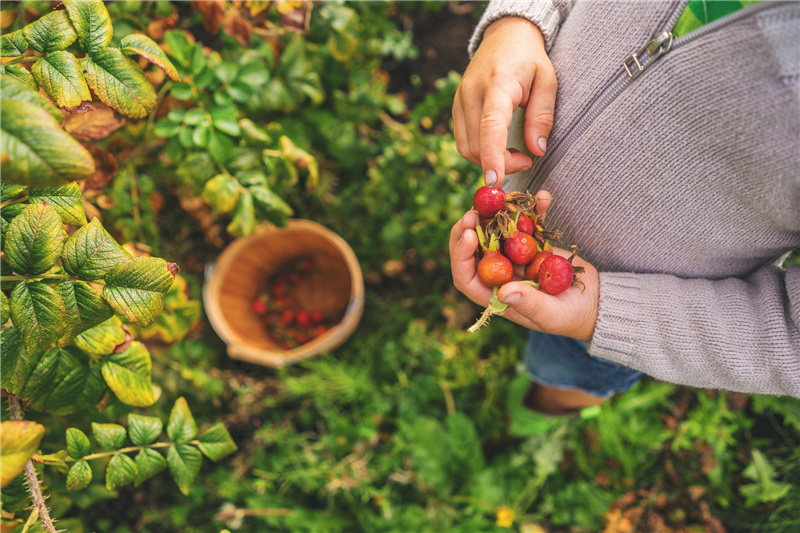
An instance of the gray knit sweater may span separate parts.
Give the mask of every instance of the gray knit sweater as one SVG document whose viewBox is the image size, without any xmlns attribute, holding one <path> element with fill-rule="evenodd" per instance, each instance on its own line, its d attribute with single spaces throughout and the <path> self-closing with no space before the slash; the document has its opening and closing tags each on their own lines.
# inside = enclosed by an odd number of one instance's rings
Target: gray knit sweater
<svg viewBox="0 0 800 533">
<path fill-rule="evenodd" d="M 533 169 L 506 178 L 507 188 L 548 190 L 556 200 L 548 213 L 549 226 L 564 232 L 563 243 L 580 245 L 582 255 L 600 271 L 599 314 L 589 353 L 633 367 L 657 378 L 691 386 L 800 397 L 800 266 L 779 267 L 781 256 L 800 246 L 800 3 L 760 4 L 673 41 L 670 49 L 632 80 L 623 67 L 624 59 L 673 26 L 687 2 L 539 2 L 491 2 L 469 45 L 473 54 L 487 25 L 505 15 L 524 16 L 541 27 L 558 80 L 555 122 L 545 157 L 534 159 Z M 516 112 L 508 144 L 525 151 L 520 111 Z M 642 65 L 651 57 L 645 51 L 637 57 Z M 627 63 L 632 73 L 639 69 L 632 59 Z"/>
</svg>

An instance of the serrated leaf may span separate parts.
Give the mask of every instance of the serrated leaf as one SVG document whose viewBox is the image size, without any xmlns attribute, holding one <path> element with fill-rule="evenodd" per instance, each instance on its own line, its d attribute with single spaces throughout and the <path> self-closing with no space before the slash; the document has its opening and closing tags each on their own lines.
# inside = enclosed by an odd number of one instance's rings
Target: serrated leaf
<svg viewBox="0 0 800 533">
<path fill-rule="evenodd" d="M 73 491 L 81 490 L 89 485 L 92 479 L 92 471 L 90 465 L 85 461 L 78 461 L 70 467 L 66 481 L 66 490 Z"/>
<path fill-rule="evenodd" d="M 61 348 L 57 374 L 53 380 L 52 391 L 43 403 L 43 407 L 48 413 L 60 416 L 73 413 L 81 410 L 90 405 L 96 404 L 99 399 L 99 395 L 105 390 L 104 383 L 100 377 L 102 389 L 98 392 L 94 389 L 95 381 L 96 365 L 90 366 L 79 358 L 76 354 L 80 352 L 75 348 Z"/>
<path fill-rule="evenodd" d="M 135 459 L 136 464 L 138 469 L 138 473 L 135 482 L 135 486 L 137 487 L 150 478 L 162 471 L 167 467 L 167 461 L 160 453 L 152 449 L 145 448 L 138 453 Z"/>
<path fill-rule="evenodd" d="M 65 305 L 65 333 L 59 341 L 60 345 L 65 345 L 74 339 L 79 334 L 100 324 L 114 316 L 114 311 L 98 292 L 84 282 L 68 280 L 57 285 L 57 290 Z"/>
<path fill-rule="evenodd" d="M 147 80 L 138 64 L 123 54 L 118 48 L 104 48 L 81 60 L 81 64 L 85 73 L 88 84 L 103 103 L 125 115 L 134 118 L 143 118 L 154 110 L 157 102 L 157 97 L 152 85 Z"/>
<path fill-rule="evenodd" d="M 27 190 L 25 187 L 21 185 L 5 183 L 6 182 L 0 182 L 0 202 L 6 202 L 15 198 Z M 0 81 L 4 78 L 0 77 Z M 6 94 L 3 94 L 4 99 Z"/>
<path fill-rule="evenodd" d="M 62 357 L 62 352 L 60 348 L 53 348 L 48 350 L 39 358 L 32 370 L 28 375 L 23 388 L 17 395 L 21 398 L 30 401 L 32 407 L 39 407 L 43 405 L 53 390 L 58 376 L 58 371 Z"/>
<path fill-rule="evenodd" d="M 112 268 L 105 276 L 106 285 L 103 290 L 103 295 L 116 312 L 129 322 L 141 326 L 148 326 L 154 321 L 163 309 L 164 301 L 164 296 L 173 282 L 177 266 L 162 259 L 143 256 L 132 259 L 129 263 Z"/>
<path fill-rule="evenodd" d="M 10 318 L 10 308 L 8 299 L 4 293 L 0 291 L 0 325 L 4 325 Z"/>
<path fill-rule="evenodd" d="M 71 183 L 60 187 L 40 188 L 32 186 L 29 190 L 30 203 L 43 202 L 53 207 L 61 217 L 64 224 L 79 226 L 85 225 L 87 222 L 86 215 L 83 206 L 83 199 L 80 187 L 77 183 Z"/>
<path fill-rule="evenodd" d="M 256 230 L 257 224 L 252 196 L 248 190 L 243 190 L 239 196 L 239 200 L 233 213 L 231 222 L 227 225 L 227 230 L 231 235 L 239 237 L 247 236 Z"/>
<path fill-rule="evenodd" d="M 14 218 L 10 223 L 6 234 L 5 249 L 5 259 L 16 274 L 38 275 L 48 271 L 55 265 L 64 247 L 65 236 L 61 218 L 53 207 L 43 203 L 37 202 L 26 207 L 21 214 Z"/>
<path fill-rule="evenodd" d="M 43 282 L 24 282 L 19 284 L 11 292 L 10 303 L 10 314 L 14 325 L 18 328 L 27 351 L 30 356 L 41 352 L 48 346 L 54 343 L 62 335 L 65 310 L 65 305 L 56 291 Z"/>
<path fill-rule="evenodd" d="M 202 465 L 202 454 L 195 448 L 191 446 L 183 444 L 178 444 L 169 448 L 167 458 L 167 462 L 171 473 L 176 483 L 183 494 L 188 495 L 191 487 Z"/>
<path fill-rule="evenodd" d="M 117 316 L 112 316 L 111 318 L 100 324 L 83 332 L 74 339 L 73 343 L 79 348 L 91 355 L 98 356 L 104 356 L 113 353 L 116 348 L 124 344 L 128 339 L 128 335 L 124 329 L 121 321 Z"/>
<path fill-rule="evenodd" d="M 43 54 L 49 54 L 60 50 L 64 50 L 76 40 L 77 35 L 65 11 L 54 11 L 44 16 L 22 28 L 23 35 L 33 49 Z"/>
<path fill-rule="evenodd" d="M 102 225 L 99 220 L 95 218 L 88 224 L 77 230 L 65 243 L 62 258 L 62 264 L 67 273 L 82 280 L 91 281 L 104 278 L 107 273 L 113 268 L 131 261 L 130 254 L 121 247 L 106 230 Z"/>
<path fill-rule="evenodd" d="M 214 213 L 218 215 L 223 215 L 233 211 L 239 200 L 241 187 L 238 181 L 229 175 L 220 174 L 205 183 L 202 193 L 202 198 L 211 208 Z"/>
<path fill-rule="evenodd" d="M 208 152 L 217 163 L 224 165 L 236 154 L 236 146 L 233 141 L 228 135 L 211 130 L 209 134 L 208 145 Z"/>
<path fill-rule="evenodd" d="M 75 459 L 80 459 L 90 453 L 91 449 L 90 441 L 84 432 L 76 428 L 68 428 L 66 431 L 66 446 L 69 456 Z"/>
<path fill-rule="evenodd" d="M 136 478 L 138 473 L 138 469 L 134 460 L 125 454 L 115 454 L 108 463 L 106 471 L 106 486 L 107 490 L 112 490 L 120 486 L 133 482 Z"/>
<path fill-rule="evenodd" d="M 175 403 L 169 417 L 167 428 L 167 435 L 172 442 L 180 444 L 188 442 L 197 435 L 197 426 L 189 408 L 188 404 L 184 397 L 180 397 Z"/>
<path fill-rule="evenodd" d="M 285 223 L 286 219 L 293 214 L 293 209 L 284 201 L 264 184 L 250 187 L 249 191 L 253 197 L 255 208 L 271 221 L 276 224 L 280 224 Z"/>
<path fill-rule="evenodd" d="M 63 121 L 63 113 L 53 104 L 51 100 L 39 92 L 38 87 L 31 73 L 26 69 L 24 69 L 30 77 L 30 82 L 37 87 L 30 86 L 17 77 L 11 75 L 10 70 L 12 66 L 5 67 L 7 74 L 0 75 L 0 91 L 3 96 L 3 100 L 13 100 L 27 102 L 35 105 L 46 111 L 58 121 L 59 123 Z"/>
<path fill-rule="evenodd" d="M 143 57 L 164 71 L 171 80 L 176 82 L 180 82 L 180 77 L 175 67 L 157 43 L 145 35 L 141 34 L 132 34 L 123 38 L 120 43 L 120 47 L 123 52 L 128 55 L 132 55 L 137 54 Z"/>
<path fill-rule="evenodd" d="M 18 330 L 15 326 L 10 326 L 2 330 L 0 334 L 0 370 L 0 387 L 12 393 L 21 389 L 22 385 L 18 385 L 18 377 L 16 374 L 16 367 L 20 363 L 20 359 L 26 356 L 25 348 L 22 342 L 22 338 Z"/>
<path fill-rule="evenodd" d="M 216 423 L 198 437 L 198 447 L 204 455 L 213 461 L 217 461 L 233 453 L 238 449 L 225 426 L 221 423 Z"/>
<path fill-rule="evenodd" d="M 2 68 L 5 75 L 11 77 L 24 84 L 28 88 L 33 91 L 38 91 L 39 88 L 31 72 L 26 68 L 23 65 L 8 65 Z"/>
<path fill-rule="evenodd" d="M 99 0 L 67 0 L 63 2 L 69 18 L 76 32 L 80 45 L 86 52 L 91 54 L 104 47 L 109 46 L 113 36 L 113 28 L 110 16 L 103 2 Z"/>
<path fill-rule="evenodd" d="M 77 111 L 85 108 L 85 103 L 91 103 L 92 98 L 80 65 L 74 55 L 65 51 L 50 53 L 37 61 L 32 65 L 31 72 L 36 82 L 56 103 L 60 107 L 69 111 Z"/>
<path fill-rule="evenodd" d="M 4 98 L 0 103 L 0 127 L 2 131 L 0 143 L 0 169 L 4 181 L 29 186 L 58 186 L 68 181 L 85 179 L 91 176 L 95 170 L 94 160 L 89 152 L 68 134 L 62 130 L 57 120 L 45 110 L 31 103 L 17 100 L 8 100 Z"/>
<path fill-rule="evenodd" d="M 92 422 L 92 429 L 94 438 L 103 449 L 107 451 L 114 451 L 120 449 L 125 442 L 126 436 L 126 431 L 124 427 L 120 425 L 111 423 L 100 423 Z"/>
<path fill-rule="evenodd" d="M 752 451 L 753 460 L 743 472 L 744 476 L 754 481 L 754 483 L 739 486 L 740 493 L 746 497 L 746 507 L 753 507 L 761 503 L 767 503 L 774 502 L 784 497 L 793 487 L 791 483 L 783 482 L 776 480 L 777 475 L 773 467 L 768 460 L 757 448 Z"/>
<path fill-rule="evenodd" d="M 2 437 L 0 441 L 0 488 L 4 487 L 20 474 L 29 460 L 37 450 L 45 431 L 45 426 L 31 421 L 3 421 L 0 425 L 0 433 Z"/>
<path fill-rule="evenodd" d="M 151 360 L 149 352 L 145 346 L 138 342 L 132 342 L 126 349 L 119 353 L 112 354 L 102 365 L 102 374 L 107 384 L 120 401 L 128 405 L 143 407 L 152 405 L 157 399 L 152 385 L 151 368 Z"/>
<path fill-rule="evenodd" d="M 128 432 L 130 440 L 137 446 L 144 446 L 150 444 L 156 440 L 161 433 L 163 428 L 163 423 L 160 418 L 140 415 L 132 413 L 128 415 Z"/>
<path fill-rule="evenodd" d="M 28 48 L 29 44 L 27 40 L 24 36 L 22 30 L 18 30 L 13 32 L 0 36 L 0 56 L 5 57 L 17 57 L 23 55 Z"/>
<path fill-rule="evenodd" d="M 136 328 L 136 337 L 145 340 L 157 338 L 166 343 L 173 343 L 182 339 L 194 328 L 201 316 L 202 312 L 200 301 L 190 299 L 187 293 L 187 282 L 181 275 L 176 275 L 174 282 L 165 296 L 165 307 L 154 323 L 146 328 Z"/>
</svg>

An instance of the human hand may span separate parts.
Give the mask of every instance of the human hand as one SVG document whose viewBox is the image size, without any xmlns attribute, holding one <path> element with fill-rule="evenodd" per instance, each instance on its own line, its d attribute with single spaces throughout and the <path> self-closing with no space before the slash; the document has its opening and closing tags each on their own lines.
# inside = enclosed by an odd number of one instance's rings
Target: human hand
<svg viewBox="0 0 800 533">
<path fill-rule="evenodd" d="M 599 292 L 599 277 L 595 267 L 576 256 L 574 265 L 586 268 L 579 278 L 586 287 L 574 286 L 557 295 L 550 295 L 522 282 L 524 267 L 515 267 L 515 279 L 499 288 L 498 299 L 510 306 L 505 312 L 504 317 L 527 328 L 589 341 L 593 334 L 598 312 Z M 453 279 L 455 287 L 474 302 L 485 307 L 493 296 L 493 289 L 484 285 L 477 275 L 478 253 L 478 237 L 475 229 L 478 222 L 477 212 L 471 210 L 452 227 L 449 246 Z M 543 217 L 550 202 L 550 194 L 540 190 L 535 196 L 541 199 L 537 205 L 539 215 Z M 571 255 L 568 251 L 553 247 L 553 253 L 567 257 Z"/>
<path fill-rule="evenodd" d="M 486 185 L 500 185 L 505 175 L 530 168 L 533 160 L 527 155 L 507 147 L 507 133 L 515 108 L 525 107 L 524 134 L 525 144 L 533 155 L 541 156 L 545 152 L 547 139 L 552 128 L 557 85 L 555 72 L 545 50 L 544 38 L 536 25 L 525 19 L 517 17 L 505 17 L 493 23 L 486 29 L 481 43 L 467 68 L 455 96 L 453 108 L 454 133 L 458 149 L 462 156 L 482 168 Z"/>
</svg>

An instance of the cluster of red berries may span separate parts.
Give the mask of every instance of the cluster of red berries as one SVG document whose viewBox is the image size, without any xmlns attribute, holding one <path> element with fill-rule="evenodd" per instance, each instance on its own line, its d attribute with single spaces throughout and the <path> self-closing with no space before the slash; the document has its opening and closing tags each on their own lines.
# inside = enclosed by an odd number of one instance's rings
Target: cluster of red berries
<svg viewBox="0 0 800 533">
<path fill-rule="evenodd" d="M 271 276 L 266 280 L 265 287 L 251 303 L 251 309 L 259 318 L 267 334 L 274 343 L 286 351 L 304 344 L 324 334 L 337 323 L 337 317 L 327 316 L 320 310 L 309 310 L 298 304 L 299 293 L 309 282 L 314 270 L 314 261 L 310 258 L 304 257 L 294 259 L 284 264 Z"/>
<path fill-rule="evenodd" d="M 553 295 L 559 294 L 572 285 L 581 283 L 574 275 L 582 271 L 582 267 L 574 267 L 572 263 L 576 252 L 569 259 L 553 253 L 548 240 L 558 239 L 559 233 L 547 231 L 542 220 L 536 214 L 537 198 L 528 193 L 514 192 L 507 193 L 497 187 L 483 186 L 476 191 L 472 205 L 481 217 L 477 228 L 482 252 L 482 257 L 478 264 L 478 276 L 484 284 L 490 287 L 499 287 L 511 281 L 514 275 L 514 265 L 524 266 L 524 279 L 537 284 L 543 291 Z"/>
</svg>

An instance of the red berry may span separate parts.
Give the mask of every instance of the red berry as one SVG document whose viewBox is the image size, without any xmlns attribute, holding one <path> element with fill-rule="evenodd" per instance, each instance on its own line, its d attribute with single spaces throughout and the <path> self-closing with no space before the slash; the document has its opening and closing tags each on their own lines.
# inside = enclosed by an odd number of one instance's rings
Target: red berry
<svg viewBox="0 0 800 533">
<path fill-rule="evenodd" d="M 298 325 L 304 328 L 309 328 L 311 325 L 311 320 L 309 312 L 305 310 L 299 310 L 296 315 L 296 321 Z"/>
<path fill-rule="evenodd" d="M 315 336 L 318 337 L 322 335 L 328 331 L 328 328 L 323 325 L 319 325 L 315 327 L 314 332 Z"/>
<path fill-rule="evenodd" d="M 500 286 L 511 281 L 513 277 L 513 266 L 510 260 L 497 250 L 486 250 L 485 254 L 479 263 L 477 269 L 479 277 L 484 284 L 490 287 Z"/>
<path fill-rule="evenodd" d="M 312 325 L 316 325 L 320 324 L 323 320 L 323 315 L 320 310 L 315 310 L 310 313 L 310 318 Z"/>
<path fill-rule="evenodd" d="M 277 323 L 281 326 L 286 326 L 290 324 L 294 319 L 294 313 L 290 310 L 286 308 L 281 315 Z"/>
<path fill-rule="evenodd" d="M 549 251 L 540 251 L 534 258 L 532 262 L 528 264 L 525 268 L 524 275 L 525 279 L 531 281 L 538 283 L 539 279 L 539 269 L 542 262 L 549 256 L 553 253 Z"/>
<path fill-rule="evenodd" d="M 473 206 L 478 212 L 481 217 L 486 218 L 493 218 L 497 213 L 505 208 L 505 192 L 498 187 L 482 186 L 476 191 L 473 202 Z"/>
<path fill-rule="evenodd" d="M 513 263 L 519 265 L 526 265 L 533 260 L 537 253 L 537 244 L 535 239 L 529 234 L 518 231 L 509 238 L 504 239 L 503 251 L 506 256 Z"/>
<path fill-rule="evenodd" d="M 520 214 L 519 218 L 517 222 L 517 227 L 518 231 L 531 235 L 533 235 L 534 231 L 534 226 L 532 221 L 530 217 L 524 214 Z"/>
<path fill-rule="evenodd" d="M 253 312 L 259 315 L 264 315 L 267 311 L 266 304 L 262 301 L 257 299 L 251 302 L 251 308 Z"/>
<path fill-rule="evenodd" d="M 566 258 L 556 255 L 551 255 L 542 261 L 539 271 L 539 282 L 543 290 L 552 295 L 558 294 L 566 290 L 572 283 L 574 276 L 574 268 Z"/>
</svg>

